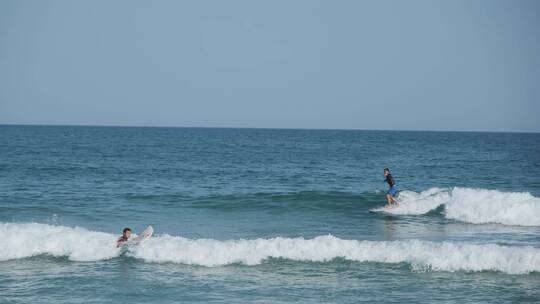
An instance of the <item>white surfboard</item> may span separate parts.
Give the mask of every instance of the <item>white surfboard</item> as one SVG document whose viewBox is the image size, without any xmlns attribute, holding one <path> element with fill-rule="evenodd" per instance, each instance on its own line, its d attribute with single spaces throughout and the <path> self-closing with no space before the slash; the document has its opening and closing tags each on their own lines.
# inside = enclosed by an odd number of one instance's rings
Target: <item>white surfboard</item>
<svg viewBox="0 0 540 304">
<path fill-rule="evenodd" d="M 399 206 L 399 204 L 395 204 L 397 205 L 385 205 L 381 207 L 373 209 L 370 209 L 369 212 L 372 213 L 380 212 L 383 213 L 393 213 L 392 210 L 393 209 L 397 209 Z"/>
<path fill-rule="evenodd" d="M 153 227 L 150 224 L 149 226 L 134 238 L 128 242 L 131 244 L 137 244 L 142 242 L 146 240 L 152 236 L 154 231 Z"/>
</svg>

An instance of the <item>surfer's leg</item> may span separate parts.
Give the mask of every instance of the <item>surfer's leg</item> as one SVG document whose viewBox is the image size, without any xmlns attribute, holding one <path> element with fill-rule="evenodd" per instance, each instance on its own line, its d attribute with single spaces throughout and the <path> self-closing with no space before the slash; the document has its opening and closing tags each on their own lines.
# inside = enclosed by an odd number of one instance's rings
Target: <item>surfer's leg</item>
<svg viewBox="0 0 540 304">
<path fill-rule="evenodd" d="M 388 190 L 387 195 L 387 199 L 389 203 L 389 204 L 393 204 L 397 205 L 398 204 L 394 197 L 394 194 L 395 196 L 397 192 L 397 188 L 394 186 L 393 186 Z"/>
<path fill-rule="evenodd" d="M 388 206 L 390 206 L 392 203 L 392 199 L 393 199 L 390 194 L 386 194 L 386 198 Z"/>
</svg>

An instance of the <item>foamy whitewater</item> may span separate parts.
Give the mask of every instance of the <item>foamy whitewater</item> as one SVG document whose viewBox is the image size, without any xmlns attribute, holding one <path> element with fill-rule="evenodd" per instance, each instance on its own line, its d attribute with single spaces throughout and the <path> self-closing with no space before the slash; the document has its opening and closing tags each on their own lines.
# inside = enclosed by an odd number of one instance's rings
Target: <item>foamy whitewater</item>
<svg viewBox="0 0 540 304">
<path fill-rule="evenodd" d="M 0 126 L 0 304 L 119 303 L 152 304 L 194 303 L 407 303 L 537 303 L 540 296 L 540 135 L 511 133 L 425 132 L 184 128 Z M 154 226 L 154 235 L 143 243 L 115 247 L 124 227 L 130 227 L 135 235 L 150 225 Z M 397 184 L 399 208 L 384 209 L 387 187 L 383 175 L 383 168 L 389 167 Z"/>
<path fill-rule="evenodd" d="M 149 262 L 169 262 L 212 267 L 233 264 L 257 265 L 270 258 L 278 258 L 304 262 L 328 262 L 338 258 L 359 262 L 408 263 L 418 270 L 451 271 L 498 271 L 510 274 L 523 274 L 540 271 L 540 249 L 528 246 L 522 247 L 511 247 L 488 244 L 469 244 L 450 242 L 432 242 L 417 240 L 394 241 L 386 242 L 350 240 L 343 240 L 330 235 L 316 237 L 312 239 L 279 237 L 270 239 L 234 240 L 221 241 L 209 239 L 194 239 L 166 235 L 153 238 L 139 245 L 128 248 L 127 255 Z M 7 236 L 4 246 L 0 247 L 0 261 L 25 258 L 40 255 L 51 255 L 57 257 L 65 257 L 75 261 L 93 261 L 104 260 L 120 256 L 125 250 L 116 247 L 114 235 L 82 229 L 33 223 L 29 224 L 17 224 L 5 223 L 0 226 L 0 234 Z"/>
<path fill-rule="evenodd" d="M 385 212 L 393 214 L 422 215 L 436 209 L 440 206 L 444 206 L 444 214 L 446 218 L 475 224 L 492 223 L 507 225 L 534 226 L 540 226 L 540 198 L 532 196 L 530 193 L 508 192 L 503 192 L 495 190 L 460 188 L 447 189 L 433 188 L 418 193 L 411 191 L 403 191 L 399 193 L 398 201 L 399 203 L 398 207 L 392 208 L 376 208 L 371 210 Z"/>
</svg>

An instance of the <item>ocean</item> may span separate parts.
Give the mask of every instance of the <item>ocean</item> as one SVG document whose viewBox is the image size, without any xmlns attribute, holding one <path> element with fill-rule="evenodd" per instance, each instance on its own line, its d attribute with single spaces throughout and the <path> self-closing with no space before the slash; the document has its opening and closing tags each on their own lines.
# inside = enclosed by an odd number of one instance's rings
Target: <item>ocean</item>
<svg viewBox="0 0 540 304">
<path fill-rule="evenodd" d="M 55 126 L 25 126 L 1 125 L 0 130 L 0 303 L 463 303 L 540 303 L 540 133 L 507 133 L 191 128 Z M 138 233 L 150 224 L 156 229 L 153 237 L 137 246 L 116 249 L 116 240 L 125 226 Z M 398 186 L 399 208 L 383 209 L 387 187 L 383 175 L 383 169 L 389 166 Z"/>
</svg>

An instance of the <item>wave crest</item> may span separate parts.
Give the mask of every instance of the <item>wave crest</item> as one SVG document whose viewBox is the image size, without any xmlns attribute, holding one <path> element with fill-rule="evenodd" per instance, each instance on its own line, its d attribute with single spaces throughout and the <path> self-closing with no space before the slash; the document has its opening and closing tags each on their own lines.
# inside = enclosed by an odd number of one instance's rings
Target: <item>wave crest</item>
<svg viewBox="0 0 540 304">
<path fill-rule="evenodd" d="M 248 265 L 257 265 L 269 258 L 279 258 L 297 261 L 326 262 L 339 258 L 360 262 L 401 263 L 408 263 L 417 269 L 430 269 L 436 271 L 498 271 L 513 274 L 523 274 L 540 270 L 540 249 L 529 247 L 512 247 L 489 244 L 473 244 L 446 242 L 433 242 L 417 240 L 383 241 L 369 241 L 345 240 L 330 235 L 316 237 L 312 239 L 296 238 L 282 238 L 220 241 L 208 239 L 193 240 L 180 237 L 164 236 L 150 240 L 131 251 L 131 255 L 149 262 L 168 262 L 212 267 L 236 263 Z"/>
<path fill-rule="evenodd" d="M 177 236 L 164 235 L 154 237 L 139 245 L 128 249 L 126 255 L 148 262 L 190 264 L 210 267 L 233 264 L 258 265 L 271 258 L 278 258 L 306 262 L 327 262 L 339 258 L 360 262 L 401 263 L 408 263 L 415 269 L 439 271 L 497 271 L 512 274 L 525 274 L 533 272 L 540 272 L 540 248 L 447 242 L 435 242 L 416 240 L 382 241 L 345 240 L 329 235 L 316 237 L 312 239 L 279 237 L 270 239 L 236 240 L 190 239 Z M 115 235 L 83 229 L 32 223 L 28 224 L 18 224 L 6 223 L 0 225 L 0 233 L 6 236 L 4 243 L 0 248 L 0 261 L 24 258 L 46 254 L 78 261 L 98 261 L 120 256 L 122 251 L 116 247 Z"/>
<path fill-rule="evenodd" d="M 503 192 L 495 190 L 460 188 L 449 189 L 432 188 L 418 193 L 411 191 L 401 191 L 398 198 L 400 205 L 395 208 L 379 208 L 371 210 L 395 214 L 405 214 L 418 215 L 427 213 L 443 205 L 445 218 L 452 219 L 475 224 L 494 223 L 506 225 L 535 226 L 540 226 L 540 199 L 526 192 Z"/>
<path fill-rule="evenodd" d="M 38 255 L 46 254 L 58 257 L 67 257 L 71 260 L 78 261 L 95 261 L 113 258 L 119 254 L 119 249 L 116 248 L 116 237 L 110 234 L 92 231 L 77 227 L 75 228 L 34 223 L 20 224 L 5 223 L 0 225 L 0 233 L 3 237 L 3 243 L 0 247 L 0 261 L 15 259 L 25 258 Z"/>
</svg>

